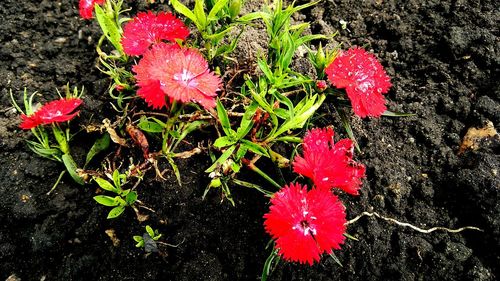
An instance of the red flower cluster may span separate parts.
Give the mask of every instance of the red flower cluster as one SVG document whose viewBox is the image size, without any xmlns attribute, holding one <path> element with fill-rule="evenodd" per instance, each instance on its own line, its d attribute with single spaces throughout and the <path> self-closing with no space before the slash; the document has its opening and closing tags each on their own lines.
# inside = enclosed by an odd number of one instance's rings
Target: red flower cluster
<svg viewBox="0 0 500 281">
<path fill-rule="evenodd" d="M 190 48 L 181 48 L 175 44 L 160 43 L 155 45 L 145 53 L 139 63 L 133 67 L 139 88 L 137 93 L 140 97 L 144 98 L 147 103 L 154 108 L 160 108 L 166 106 L 166 97 L 181 102 L 188 102 L 192 101 L 197 102 L 207 109 L 213 108 L 216 104 L 215 99 L 221 83 L 221 79 L 209 70 L 207 61 L 203 57 L 198 50 Z"/>
<path fill-rule="evenodd" d="M 182 21 L 175 17 L 174 14 L 162 12 L 157 15 L 154 14 L 150 11 L 140 13 L 124 26 L 123 36 L 121 42 L 122 45 L 126 54 L 134 56 L 138 56 L 144 54 L 149 48 L 153 44 L 166 40 L 173 42 L 178 39 L 181 40 L 185 40 L 189 34 L 189 31 Z"/>
<path fill-rule="evenodd" d="M 52 101 L 44 105 L 39 109 L 35 112 L 29 116 L 27 116 L 24 114 L 21 115 L 22 123 L 20 124 L 20 128 L 25 129 L 31 129 L 36 127 L 40 125 L 44 125 L 54 123 L 58 123 L 68 121 L 75 117 L 80 111 L 74 112 L 77 107 L 82 104 L 82 100 L 78 98 L 70 98 L 66 99 L 63 99 Z"/>
<path fill-rule="evenodd" d="M 80 0 L 79 3 L 79 8 L 80 16 L 85 19 L 90 19 L 93 17 L 92 13 L 94 9 L 94 5 L 97 4 L 101 5 L 106 1 L 104 0 Z"/>
<path fill-rule="evenodd" d="M 279 254 L 285 259 L 293 262 L 308 263 L 312 265 L 314 261 L 319 261 L 321 253 L 331 253 L 333 249 L 339 249 L 341 243 L 343 245 L 346 220 L 345 209 L 337 197 L 327 190 L 315 188 L 307 192 L 307 187 L 292 183 L 288 186 L 286 186 L 276 193 L 271 200 L 270 212 L 264 216 L 265 220 L 264 225 L 266 230 L 276 241 L 276 246 L 279 250 Z"/>
<path fill-rule="evenodd" d="M 299 155 L 295 157 L 293 164 L 294 170 L 297 173 L 305 176 L 311 178 L 316 186 L 320 189 L 329 190 L 334 187 L 339 188 L 350 194 L 357 195 L 361 183 L 361 178 L 365 176 L 365 166 L 353 160 L 353 142 L 349 139 L 343 139 L 334 144 L 333 140 L 334 132 L 332 128 L 321 129 L 317 128 L 307 132 L 303 141 L 303 157 Z"/>
<path fill-rule="evenodd" d="M 386 73 L 383 67 L 373 54 L 371 54 L 360 48 L 354 48 L 341 53 L 325 70 L 331 83 L 338 88 L 345 88 L 348 96 L 351 101 L 353 109 L 355 114 L 362 118 L 369 116 L 378 117 L 386 110 L 385 101 L 383 94 L 387 93 L 391 85 L 390 78 Z"/>
</svg>

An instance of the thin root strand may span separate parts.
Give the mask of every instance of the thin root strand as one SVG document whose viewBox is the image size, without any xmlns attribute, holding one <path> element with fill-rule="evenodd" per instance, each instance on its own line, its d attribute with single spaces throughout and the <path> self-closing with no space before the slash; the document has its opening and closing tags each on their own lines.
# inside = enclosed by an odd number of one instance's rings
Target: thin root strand
<svg viewBox="0 0 500 281">
<path fill-rule="evenodd" d="M 465 230 L 470 230 L 483 231 L 482 229 L 475 227 L 471 226 L 467 226 L 456 229 L 451 229 L 444 227 L 439 226 L 428 229 L 423 229 L 406 222 L 401 222 L 393 218 L 385 217 L 381 215 L 376 212 L 363 212 L 351 220 L 347 221 L 346 225 L 353 224 L 361 218 L 365 216 L 372 217 L 374 216 L 383 220 L 394 223 L 400 226 L 412 228 L 412 229 L 422 233 L 426 233 L 427 234 L 439 230 L 445 231 L 451 233 L 456 233 L 461 232 Z"/>
</svg>

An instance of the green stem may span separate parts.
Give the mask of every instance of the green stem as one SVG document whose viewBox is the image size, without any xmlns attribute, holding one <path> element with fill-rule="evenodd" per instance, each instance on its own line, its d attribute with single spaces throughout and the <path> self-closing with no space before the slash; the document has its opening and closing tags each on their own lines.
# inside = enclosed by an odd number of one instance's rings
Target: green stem
<svg viewBox="0 0 500 281">
<path fill-rule="evenodd" d="M 238 185 L 246 187 L 255 189 L 263 194 L 268 197 L 272 197 L 273 193 L 264 189 L 258 185 L 248 182 L 236 179 L 232 179 L 233 182 Z"/>
<path fill-rule="evenodd" d="M 174 100 L 171 106 L 170 116 L 168 120 L 165 125 L 164 134 L 162 144 L 162 152 L 167 155 L 171 150 L 172 146 L 174 142 L 169 142 L 170 132 L 178 119 L 178 118 L 182 112 L 184 107 L 184 104 L 180 104 L 178 107 L 178 103 Z"/>
<path fill-rule="evenodd" d="M 270 183 L 279 189 L 282 187 L 282 186 L 275 182 L 274 180 L 252 163 L 251 162 L 247 164 L 248 168 L 255 172 L 265 179 Z"/>
</svg>

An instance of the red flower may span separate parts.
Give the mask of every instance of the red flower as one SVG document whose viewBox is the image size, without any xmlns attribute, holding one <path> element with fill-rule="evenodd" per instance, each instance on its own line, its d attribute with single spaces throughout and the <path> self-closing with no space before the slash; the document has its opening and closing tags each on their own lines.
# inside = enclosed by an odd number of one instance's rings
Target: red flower
<svg viewBox="0 0 500 281">
<path fill-rule="evenodd" d="M 207 61 L 201 55 L 198 50 L 190 48 L 181 48 L 174 44 L 159 43 L 146 52 L 138 64 L 133 67 L 139 88 L 137 92 L 140 97 L 144 98 L 147 103 L 154 108 L 160 108 L 166 105 L 166 97 L 182 102 L 188 102 L 192 101 L 197 102 L 207 109 L 213 108 L 216 104 L 215 99 L 221 83 L 221 79 L 209 70 Z"/>
<path fill-rule="evenodd" d="M 141 55 L 148 50 L 152 44 L 161 42 L 161 40 L 167 40 L 173 42 L 177 39 L 185 40 L 189 34 L 189 31 L 182 21 L 175 17 L 174 14 L 162 12 L 157 15 L 155 15 L 151 11 L 140 13 L 124 26 L 123 37 L 121 41 L 123 47 L 126 54 L 137 56 Z"/>
<path fill-rule="evenodd" d="M 94 9 L 94 5 L 97 4 L 101 5 L 102 4 L 106 1 L 104 0 L 80 0 L 79 3 L 79 8 L 80 16 L 85 19 L 90 19 L 93 17 L 92 13 Z"/>
<path fill-rule="evenodd" d="M 383 67 L 373 54 L 371 54 L 360 48 L 354 48 L 341 53 L 325 70 L 332 84 L 338 88 L 345 88 L 352 105 L 355 114 L 362 118 L 369 116 L 378 117 L 386 110 L 385 101 L 383 94 L 387 93 L 391 85 L 390 78 L 386 73 Z"/>
<path fill-rule="evenodd" d="M 286 186 L 276 193 L 271 200 L 270 212 L 264 215 L 265 220 L 264 225 L 266 230 L 276 241 L 276 246 L 279 250 L 279 254 L 285 259 L 293 262 L 308 263 L 312 265 L 314 261 L 319 261 L 321 253 L 331 253 L 333 249 L 339 249 L 341 243 L 343 245 L 346 220 L 344 207 L 337 197 L 327 190 L 314 188 L 308 192 L 307 187 L 292 183 L 288 186 Z"/>
<path fill-rule="evenodd" d="M 321 189 L 329 190 L 334 187 L 339 188 L 350 194 L 357 195 L 361 184 L 362 184 L 361 178 L 365 176 L 365 166 L 353 160 L 353 142 L 349 139 L 343 139 L 334 144 L 333 136 L 334 132 L 332 128 L 321 129 L 317 128 L 307 132 L 303 141 L 303 158 L 299 155 L 295 157 L 293 164 L 294 171 L 304 176 L 311 178 L 316 186 Z"/>
<path fill-rule="evenodd" d="M 58 123 L 71 120 L 73 118 L 79 113 L 79 111 L 72 113 L 78 106 L 82 104 L 82 100 L 78 98 L 69 98 L 67 99 L 63 99 L 52 101 L 44 105 L 39 109 L 35 112 L 29 116 L 27 116 L 24 114 L 21 115 L 22 123 L 20 124 L 20 128 L 25 129 L 31 129 L 37 127 L 38 125 L 42 125 L 54 123 Z"/>
</svg>

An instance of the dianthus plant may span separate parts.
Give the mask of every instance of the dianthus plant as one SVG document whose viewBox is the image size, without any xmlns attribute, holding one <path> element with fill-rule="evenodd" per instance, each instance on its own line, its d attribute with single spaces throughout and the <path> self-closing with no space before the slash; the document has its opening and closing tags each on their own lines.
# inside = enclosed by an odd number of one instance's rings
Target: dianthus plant
<svg viewBox="0 0 500 281">
<path fill-rule="evenodd" d="M 346 227 L 346 209 L 337 196 L 338 192 L 359 195 L 366 169 L 363 164 L 355 160 L 354 148 L 358 148 L 344 110 L 337 110 L 350 138 L 336 140 L 333 127 L 314 128 L 314 123 L 324 115 L 317 114 L 326 100 L 337 108 L 350 102 L 354 115 L 361 118 L 378 117 L 387 114 L 385 97 L 391 86 L 390 78 L 376 57 L 357 46 L 344 51 L 340 47 L 326 48 L 312 45 L 319 40 L 325 42 L 335 35 L 309 34 L 309 23 L 293 24 L 292 15 L 319 2 L 285 5 L 283 0 L 266 1 L 260 11 L 239 16 L 242 0 L 195 0 L 191 8 L 177 0 L 171 0 L 172 7 L 189 25 L 174 13 L 150 11 L 133 14 L 122 0 L 81 0 L 79 5 L 81 18 L 88 20 L 95 17 L 103 32 L 96 47 L 99 58 L 98 68 L 110 78 L 109 93 L 113 101 L 102 126 L 84 126 L 89 131 L 98 131 L 102 133 L 90 150 L 84 166 L 87 170 L 78 169 L 70 154 L 69 143 L 71 139 L 69 121 L 78 115 L 78 109 L 82 102 L 79 91 L 67 92 L 65 98 L 50 102 L 37 109 L 32 103 L 33 96 L 24 95 L 24 110 L 15 105 L 22 114 L 21 128 L 31 130 L 36 140 L 27 142 L 32 150 L 42 156 L 64 163 L 71 176 L 80 184 L 92 178 L 104 193 L 93 197 L 100 204 L 111 208 L 107 218 L 118 218 L 129 206 L 137 212 L 139 185 L 147 170 L 153 168 L 160 179 L 169 169 L 160 170 L 164 158 L 181 184 L 181 172 L 176 164 L 176 159 L 189 157 L 207 151 L 213 163 L 205 170 L 211 180 L 204 193 L 216 188 L 234 206 L 231 189 L 235 185 L 254 188 L 270 198 L 269 212 L 264 215 L 264 227 L 271 237 L 274 247 L 265 265 L 263 281 L 277 260 L 310 264 L 320 261 L 323 254 L 332 255 L 343 244 Z M 267 41 L 255 60 L 255 68 L 243 68 L 231 55 L 246 24 L 262 20 Z M 110 142 L 116 143 L 114 157 L 105 157 L 104 170 L 90 170 L 86 167 L 96 154 L 111 147 Z M 147 226 L 145 235 L 134 237 L 138 247 L 153 248 L 160 235 Z M 195 146 L 184 141 L 189 133 L 205 128 L 215 136 Z M 301 73 L 295 65 L 305 51 L 315 73 Z M 248 168 L 266 180 L 258 184 L 240 175 L 241 168 Z M 295 172 L 297 181 L 291 183 L 282 174 L 288 174 Z M 134 186 L 125 189 L 131 176 L 139 179 Z M 123 150 L 131 154 L 123 158 Z M 129 160 L 128 170 L 123 164 Z"/>
<path fill-rule="evenodd" d="M 78 174 L 76 165 L 71 154 L 69 142 L 74 137 L 70 130 L 69 121 L 78 115 L 78 108 L 84 101 L 80 98 L 84 90 L 80 91 L 76 88 L 71 92 L 68 85 L 66 88 L 66 93 L 65 97 L 61 96 L 59 92 L 60 99 L 51 101 L 40 106 L 33 104 L 33 100 L 37 93 L 35 92 L 28 97 L 27 91 L 25 88 L 23 98 L 24 110 L 20 108 L 11 91 L 10 94 L 12 103 L 17 110 L 22 113 L 20 128 L 26 130 L 30 130 L 35 139 L 33 140 L 27 140 L 28 145 L 31 150 L 42 157 L 63 163 L 71 176 L 78 184 L 83 184 L 83 180 Z M 58 179 L 60 179 L 66 171 L 63 171 Z"/>
</svg>

